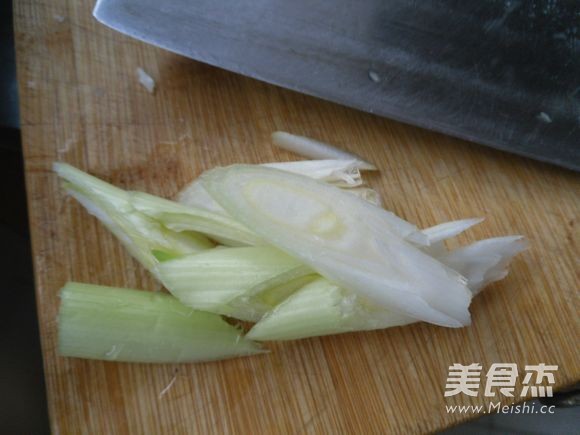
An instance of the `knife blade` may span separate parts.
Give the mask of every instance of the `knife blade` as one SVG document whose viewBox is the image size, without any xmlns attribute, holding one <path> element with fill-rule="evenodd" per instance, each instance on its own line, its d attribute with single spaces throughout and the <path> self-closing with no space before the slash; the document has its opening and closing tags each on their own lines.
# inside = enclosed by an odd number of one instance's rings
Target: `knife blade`
<svg viewBox="0 0 580 435">
<path fill-rule="evenodd" d="M 220 0 L 98 0 L 93 14 L 100 22 L 132 37 L 194 59 L 260 80 L 372 113 L 580 171 L 580 2 L 441 0 L 423 2 L 404 0 Z"/>
</svg>

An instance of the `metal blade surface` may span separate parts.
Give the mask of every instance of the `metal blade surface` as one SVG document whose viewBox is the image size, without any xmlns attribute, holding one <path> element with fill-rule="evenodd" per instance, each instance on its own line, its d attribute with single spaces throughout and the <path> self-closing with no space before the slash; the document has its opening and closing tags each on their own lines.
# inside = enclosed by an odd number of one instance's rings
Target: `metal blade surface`
<svg viewBox="0 0 580 435">
<path fill-rule="evenodd" d="M 93 14 L 101 22 L 125 34 L 197 60 L 287 88 L 366 111 L 580 171 L 580 2 L 528 1 L 492 1 L 318 0 L 99 0 Z"/>
</svg>

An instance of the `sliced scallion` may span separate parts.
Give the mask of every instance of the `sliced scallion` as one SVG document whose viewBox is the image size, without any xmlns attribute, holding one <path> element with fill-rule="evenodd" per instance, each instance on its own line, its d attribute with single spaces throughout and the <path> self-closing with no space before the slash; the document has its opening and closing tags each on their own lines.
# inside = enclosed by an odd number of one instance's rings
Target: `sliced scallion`
<svg viewBox="0 0 580 435">
<path fill-rule="evenodd" d="M 352 153 L 339 149 L 333 145 L 309 138 L 304 136 L 300 136 L 280 131 L 272 133 L 272 140 L 275 145 L 288 151 L 313 159 L 326 159 L 355 160 L 357 161 L 360 169 L 367 170 L 378 170 L 375 166 Z"/>
<path fill-rule="evenodd" d="M 299 261 L 272 247 L 239 247 L 214 249 L 197 254 L 189 255 L 160 263 L 157 267 L 160 279 L 170 292 L 184 304 L 193 308 L 217 313 L 249 321 L 256 321 L 272 306 L 268 306 L 263 298 L 269 298 L 263 295 L 261 299 L 252 299 L 257 295 L 280 286 L 288 286 L 289 282 L 314 273 Z M 290 293 L 289 287 L 278 289 L 277 294 Z M 271 293 L 269 297 L 275 302 L 276 298 Z M 299 282 L 293 288 L 297 288 L 303 283 Z"/>
<path fill-rule="evenodd" d="M 251 228 L 267 242 L 300 260 L 331 281 L 362 296 L 387 309 L 400 312 L 414 318 L 445 326 L 459 327 L 470 323 L 468 307 L 472 298 L 464 277 L 421 251 L 404 239 L 418 232 L 414 226 L 391 214 L 335 187 L 304 177 L 270 168 L 242 165 L 211 170 L 202 176 L 207 190 L 218 203 L 245 225 Z"/>
<path fill-rule="evenodd" d="M 242 331 L 224 321 L 219 315 L 197 311 L 183 305 L 170 295 L 159 293 L 70 282 L 61 291 L 61 303 L 58 321 L 59 335 L 59 353 L 64 356 L 115 361 L 153 363 L 170 363 L 206 361 L 262 353 L 258 345 L 243 337 Z"/>
</svg>

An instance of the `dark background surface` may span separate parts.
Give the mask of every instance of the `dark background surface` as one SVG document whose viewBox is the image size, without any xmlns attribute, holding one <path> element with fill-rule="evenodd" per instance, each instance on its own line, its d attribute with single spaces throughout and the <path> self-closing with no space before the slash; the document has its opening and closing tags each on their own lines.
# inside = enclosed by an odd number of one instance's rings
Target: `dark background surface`
<svg viewBox="0 0 580 435">
<path fill-rule="evenodd" d="M 0 2 L 0 232 L 3 248 L 0 252 L 0 271 L 3 283 L 4 299 L 0 309 L 0 346 L 2 353 L 0 360 L 0 433 L 11 434 L 44 434 L 49 432 L 46 398 L 34 294 L 34 288 L 21 147 L 18 119 L 17 96 L 11 2 Z M 485 417 L 445 432 L 450 435 L 467 433 L 476 434 L 567 434 L 580 433 L 580 407 L 558 409 L 555 415 L 501 415 Z"/>
<path fill-rule="evenodd" d="M 0 270 L 3 298 L 0 308 L 0 408 L 0 434 L 49 434 L 46 396 L 37 322 L 31 254 L 19 127 L 18 123 L 17 92 L 12 24 L 11 1 L 1 1 L 0 6 L 0 237 L 2 244 L 0 251 Z"/>
</svg>

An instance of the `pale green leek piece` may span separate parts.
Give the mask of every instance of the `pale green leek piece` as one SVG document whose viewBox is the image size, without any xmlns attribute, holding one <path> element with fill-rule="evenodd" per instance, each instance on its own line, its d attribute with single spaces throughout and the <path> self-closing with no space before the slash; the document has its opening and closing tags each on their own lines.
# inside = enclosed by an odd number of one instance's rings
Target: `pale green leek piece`
<svg viewBox="0 0 580 435">
<path fill-rule="evenodd" d="M 138 260 L 146 269 L 155 274 L 155 266 L 158 262 L 158 256 L 165 256 L 172 257 L 201 251 L 213 247 L 213 243 L 200 233 L 186 232 L 179 233 L 168 229 L 153 219 L 135 210 L 131 203 L 131 194 L 67 164 L 61 163 L 54 163 L 54 169 L 63 181 L 63 186 L 67 192 L 85 207 L 87 211 L 99 219 L 120 241 L 134 258 Z"/>
<path fill-rule="evenodd" d="M 258 321 L 265 312 L 273 307 L 267 301 L 278 302 L 281 295 L 288 295 L 306 282 L 299 279 L 314 273 L 311 269 L 276 248 L 263 246 L 257 247 L 217 248 L 200 253 L 188 255 L 162 262 L 157 267 L 158 275 L 167 289 L 184 304 L 193 308 L 217 313 L 249 321 Z"/>
<path fill-rule="evenodd" d="M 260 243 L 260 239 L 236 221 L 226 216 L 193 207 L 186 207 L 178 203 L 140 192 L 129 192 L 118 188 L 65 163 L 54 163 L 54 170 L 63 181 L 63 186 L 69 194 L 81 203 L 87 210 L 101 221 L 123 244 L 132 255 L 152 273 L 156 274 L 155 266 L 162 259 L 172 258 L 209 249 L 214 246 L 209 237 L 223 244 L 244 245 Z"/>
<path fill-rule="evenodd" d="M 343 289 L 323 278 L 318 278 L 292 294 L 264 316 L 248 333 L 247 337 L 258 341 L 271 340 L 289 340 L 355 331 L 379 329 L 408 324 L 417 320 L 396 312 L 379 308 L 365 301 L 354 293 Z"/>
<path fill-rule="evenodd" d="M 54 169 L 64 181 L 64 188 L 115 234 L 132 255 L 160 280 L 173 295 L 72 283 L 62 289 L 59 342 L 62 355 L 111 360 L 149 362 L 201 361 L 262 352 L 251 340 L 289 340 L 345 332 L 386 328 L 421 321 L 456 327 L 469 324 L 468 302 L 483 287 L 506 276 L 511 258 L 528 247 L 521 235 L 482 240 L 450 252 L 443 242 L 482 221 L 470 218 L 446 223 L 422 230 L 376 205 L 380 204 L 377 192 L 358 186 L 362 181 L 358 167 L 344 161 L 274 163 L 272 167 L 241 165 L 209 171 L 182 191 L 178 203 L 144 193 L 124 191 L 66 164 L 56 163 Z M 220 314 L 256 323 L 244 339 L 240 331 L 224 321 Z"/>
<path fill-rule="evenodd" d="M 260 347 L 244 337 L 242 331 L 226 322 L 218 315 L 194 310 L 183 305 L 173 297 L 167 294 L 70 282 L 61 291 L 61 303 L 58 321 L 59 335 L 59 353 L 64 356 L 114 361 L 156 363 L 173 363 L 206 361 L 262 353 Z"/>
</svg>

